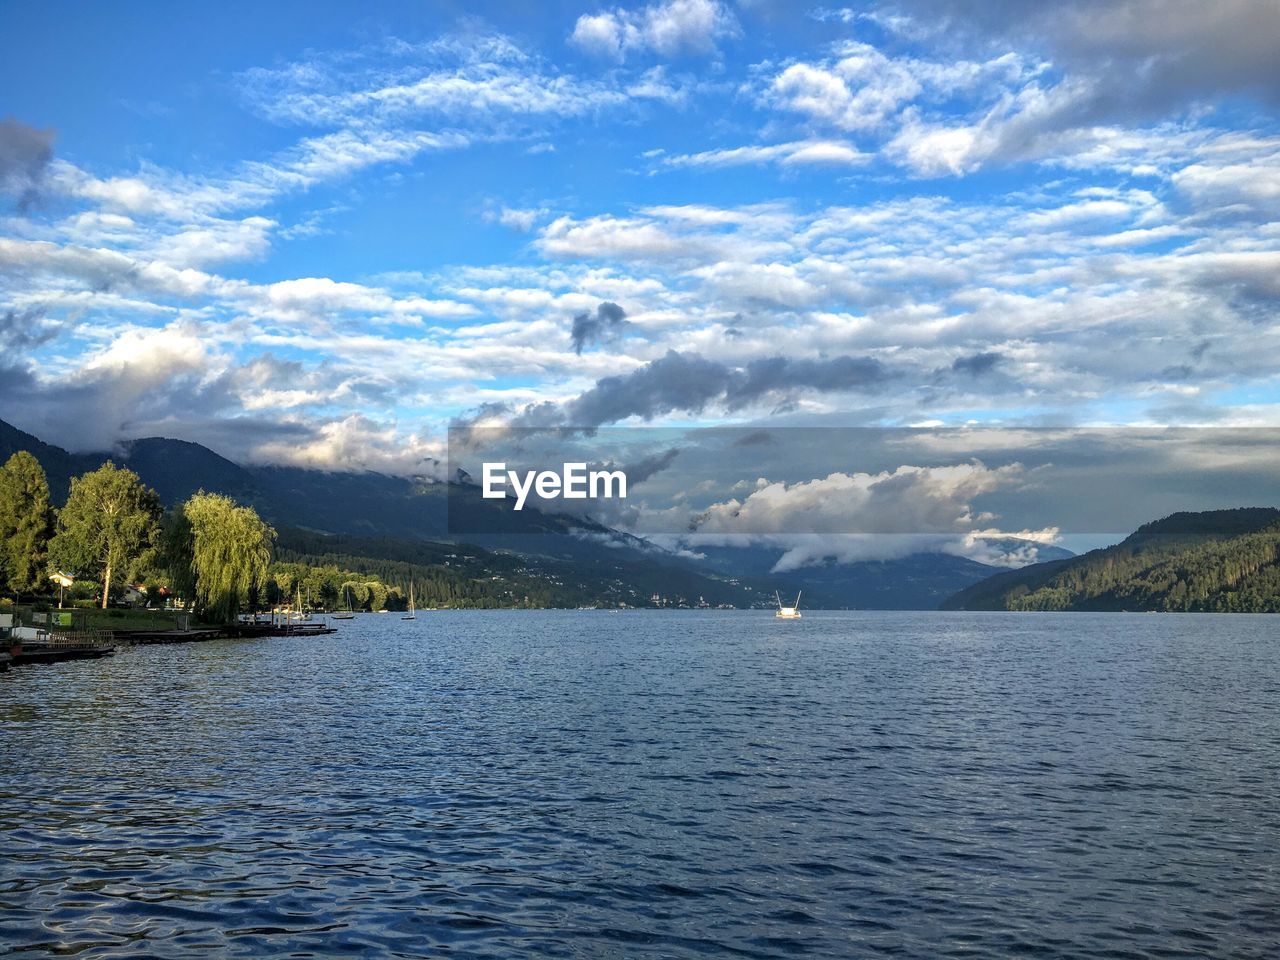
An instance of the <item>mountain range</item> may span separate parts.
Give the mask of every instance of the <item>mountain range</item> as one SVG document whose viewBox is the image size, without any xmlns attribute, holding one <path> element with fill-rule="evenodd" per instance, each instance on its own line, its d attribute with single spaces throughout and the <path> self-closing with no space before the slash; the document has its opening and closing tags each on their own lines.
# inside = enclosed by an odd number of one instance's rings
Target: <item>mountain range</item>
<svg viewBox="0 0 1280 960">
<path fill-rule="evenodd" d="M 109 459 L 132 470 L 170 506 L 201 490 L 223 493 L 252 506 L 279 530 L 278 552 L 293 560 L 341 560 L 352 569 L 371 569 L 408 580 L 414 566 L 463 562 L 475 578 L 511 578 L 513 594 L 533 581 L 549 586 L 548 602 L 569 605 L 600 603 L 648 604 L 655 594 L 672 604 L 759 605 L 771 602 L 775 588 L 790 595 L 803 590 L 805 606 L 932 610 L 957 591 L 986 579 L 1000 568 L 944 553 L 923 553 L 891 560 L 827 564 L 774 573 L 783 548 L 758 545 L 710 548 L 698 556 L 678 555 L 588 519 L 527 508 L 519 514 L 482 499 L 473 484 L 444 484 L 371 472 L 336 472 L 285 466 L 240 465 L 194 442 L 150 437 L 121 443 L 111 452 L 71 453 L 0 421 L 0 461 L 19 449 L 31 452 L 44 466 L 55 502 L 64 502 L 72 477 L 96 468 Z M 455 528 L 476 531 L 463 538 L 448 535 L 452 514 Z M 1065 551 L 1040 546 L 1040 556 L 1070 557 Z"/>
</svg>

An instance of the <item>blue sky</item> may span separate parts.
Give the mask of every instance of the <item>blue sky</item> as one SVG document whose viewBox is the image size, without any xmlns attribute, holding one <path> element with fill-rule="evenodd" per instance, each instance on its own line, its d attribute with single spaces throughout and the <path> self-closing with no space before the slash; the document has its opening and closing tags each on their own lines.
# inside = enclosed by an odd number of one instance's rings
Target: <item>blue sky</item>
<svg viewBox="0 0 1280 960">
<path fill-rule="evenodd" d="M 412 473 L 441 452 L 450 420 L 591 426 L 636 423 L 1006 424 L 1275 424 L 1280 295 L 1280 77 L 1273 64 L 1280 9 L 1272 2 L 981 3 L 934 0 L 843 7 L 722 0 L 660 0 L 647 4 L 324 4 L 7 4 L 0 8 L 0 334 L 5 346 L 0 418 L 78 450 L 156 433 L 200 441 L 237 460 Z"/>
</svg>

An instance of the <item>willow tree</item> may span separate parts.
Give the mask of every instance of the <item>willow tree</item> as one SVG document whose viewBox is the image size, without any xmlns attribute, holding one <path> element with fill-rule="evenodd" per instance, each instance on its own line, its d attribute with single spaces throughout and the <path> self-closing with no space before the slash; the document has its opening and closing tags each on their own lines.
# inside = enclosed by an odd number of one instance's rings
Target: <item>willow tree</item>
<svg viewBox="0 0 1280 960">
<path fill-rule="evenodd" d="M 180 598 L 185 602 L 193 601 L 196 593 L 196 583 L 192 563 L 192 528 L 182 505 L 166 511 L 161 524 L 159 564 L 167 577 L 171 597 Z"/>
<path fill-rule="evenodd" d="M 239 506 L 229 497 L 200 491 L 183 504 L 171 528 L 170 564 L 175 574 L 188 573 L 197 608 L 205 617 L 229 623 L 234 621 L 243 607 L 265 586 L 275 532 L 251 507 Z"/>
<path fill-rule="evenodd" d="M 16 594 L 34 591 L 44 584 L 48 543 L 52 531 L 53 515 L 48 484 L 44 470 L 34 456 L 24 450 L 13 454 L 0 470 L 0 581 Z"/>
<path fill-rule="evenodd" d="M 75 571 L 82 577 L 91 574 L 102 583 L 102 608 L 107 606 L 111 587 L 116 578 L 124 579 L 132 575 L 147 562 L 154 550 L 158 536 L 161 505 L 157 492 L 144 486 L 134 472 L 117 467 L 110 460 L 99 469 L 72 479 L 67 503 L 58 513 L 57 532 L 49 544 L 49 559 L 56 566 Z"/>
</svg>

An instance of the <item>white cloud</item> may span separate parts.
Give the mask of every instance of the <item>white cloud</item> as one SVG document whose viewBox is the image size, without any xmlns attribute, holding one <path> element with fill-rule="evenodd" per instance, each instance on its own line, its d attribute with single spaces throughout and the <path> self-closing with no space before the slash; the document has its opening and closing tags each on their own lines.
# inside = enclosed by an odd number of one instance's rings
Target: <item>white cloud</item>
<svg viewBox="0 0 1280 960">
<path fill-rule="evenodd" d="M 847 141 L 813 139 L 766 145 L 759 145 L 703 151 L 698 153 L 667 156 L 660 158 L 661 165 L 672 167 L 720 168 L 743 165 L 775 163 L 783 167 L 814 166 L 853 166 L 867 164 L 872 158 Z"/>
<path fill-rule="evenodd" d="M 835 60 L 792 63 L 775 76 L 761 93 L 761 102 L 780 110 L 801 115 L 816 123 L 851 132 L 875 131 L 887 125 L 915 100 L 942 100 L 982 92 L 999 92 L 1021 81 L 1030 70 L 1015 54 L 1006 54 L 985 62 L 963 61 L 931 61 L 912 58 L 891 58 L 868 43 L 847 42 L 840 45 Z"/>
<path fill-rule="evenodd" d="M 1280 14 L 1263 14 L 1256 4 L 1240 0 L 1219 24 L 1207 24 L 1201 15 L 1155 14 L 1147 0 L 1130 0 L 1098 16 L 1113 34 L 1094 33 L 1077 13 L 1054 14 L 1052 5 L 1018 14 L 1057 35 L 1047 44 L 1063 57 L 1060 62 L 1042 59 L 1043 50 L 1032 46 L 981 61 L 892 56 L 866 42 L 843 41 L 830 59 L 793 61 L 767 73 L 757 92 L 760 103 L 784 114 L 803 118 L 811 135 L 834 130 L 877 139 L 884 157 L 919 176 L 964 176 L 990 165 L 1030 161 L 1079 166 L 1121 162 L 1139 167 L 1130 155 L 1134 146 L 1162 165 L 1161 151 L 1150 136 L 1136 146 L 1135 132 L 1122 125 L 1133 117 L 1173 118 L 1197 102 L 1190 88 L 1199 79 L 1211 90 L 1219 83 L 1245 90 L 1280 89 L 1259 73 L 1259 52 L 1246 27 L 1251 23 L 1262 29 Z M 1225 45 L 1242 47 L 1239 71 L 1228 64 L 1222 51 L 1207 52 L 1196 36 L 1230 33 Z M 999 38 L 989 43 L 1014 45 L 1028 37 L 975 18 L 962 31 L 987 30 Z M 1168 21 L 1168 30 L 1153 30 L 1147 16 Z M 1126 49 L 1120 38 L 1126 30 L 1134 35 L 1134 49 Z M 1160 91 L 1154 82 L 1159 75 L 1169 79 L 1169 89 Z M 1134 50 L 1149 47 L 1151 59 L 1143 62 Z M 1175 130 L 1174 139 L 1186 140 L 1186 130 Z M 1199 74 L 1187 65 L 1200 61 Z"/>
<path fill-rule="evenodd" d="M 1117 106 L 1103 80 L 1077 68 L 1095 55 L 1037 46 L 994 30 L 989 59 L 949 60 L 936 40 L 914 32 L 911 57 L 853 42 L 752 67 L 740 84 L 728 63 L 695 80 L 646 63 L 581 78 L 499 36 L 477 35 L 415 45 L 395 42 L 242 76 L 246 98 L 262 118 L 306 128 L 291 147 L 222 169 L 92 171 L 53 159 L 41 187 L 56 199 L 46 215 L 0 219 L 0 281 L 7 304 L 35 318 L 44 352 L 31 381 L 79 420 L 91 406 L 56 393 L 58 382 L 74 383 L 106 412 L 94 435 L 159 424 L 198 431 L 197 417 L 290 419 L 291 441 L 270 433 L 277 457 L 300 435 L 312 438 L 306 462 L 359 462 L 360 415 L 371 435 L 402 432 L 413 416 L 488 399 L 563 403 L 590 391 L 598 379 L 641 371 L 673 350 L 700 355 L 737 372 L 783 353 L 813 363 L 841 356 L 872 356 L 893 372 L 872 396 L 801 390 L 760 393 L 751 414 L 944 423 L 971 416 L 1206 416 L 1229 390 L 1274 391 L 1280 150 L 1267 116 L 1234 133 L 1212 129 L 1205 111 L 1132 127 L 1168 115 L 1141 82 L 1143 102 Z M 417 173 L 426 154 L 496 144 L 530 168 L 582 160 L 580 145 L 612 136 L 611 110 L 630 120 L 666 103 L 691 105 L 698 122 L 644 153 L 646 168 L 722 171 L 725 198 L 749 181 L 752 196 L 780 196 L 742 166 L 809 172 L 796 201 L 690 203 L 685 178 L 597 202 L 521 184 L 495 185 L 499 197 L 556 196 L 556 211 L 530 203 L 482 208 L 480 216 L 529 235 L 513 260 L 382 276 L 300 276 L 275 268 L 271 248 L 311 229 L 307 195 L 387 164 Z M 738 27 L 722 4 L 660 3 L 587 15 L 577 41 L 618 59 L 709 51 Z M 608 300 L 625 308 L 630 333 L 605 350 L 578 357 L 569 348 L 571 318 Z M 1042 165 L 1006 198 L 988 185 L 903 184 L 901 175 L 948 177 L 1025 159 Z M 263 359 L 291 366 L 285 387 L 257 377 Z M 238 278 L 231 265 L 259 260 L 266 283 Z M 520 158 L 568 131 L 554 157 Z M 397 463 L 390 438 L 382 455 L 371 440 L 368 463 Z M 1175 11 L 1172 48 L 1185 47 L 1185 11 Z M 763 124 L 736 112 L 742 103 L 768 107 Z M 1132 27 L 1145 50 L 1159 31 L 1146 22 Z M 1127 63 L 1108 18 L 1105 48 Z M 345 193 L 318 199 L 330 209 L 357 202 Z M 713 148 L 744 129 L 749 145 Z M 155 368 L 134 355 L 143 349 L 167 361 Z M 844 178 L 825 195 L 816 177 Z M 1223 14 L 1239 26 L 1241 4 Z"/>
<path fill-rule="evenodd" d="M 538 222 L 545 218 L 551 212 L 546 208 L 542 207 L 532 208 L 515 208 L 502 206 L 496 210 L 488 210 L 483 214 L 486 220 L 526 233 L 530 232 Z"/>
<path fill-rule="evenodd" d="M 1132 203 L 1116 198 L 1082 200 L 1060 206 L 1028 212 L 1025 217 L 1025 223 L 1033 229 L 1048 230 L 1067 228 L 1078 228 L 1092 224 L 1103 224 L 1133 217 L 1137 211 Z"/>
<path fill-rule="evenodd" d="M 612 12 L 593 15 L 584 15 L 579 18 L 569 40 L 584 51 L 618 60 L 623 59 L 626 28 L 620 16 Z"/>
<path fill-rule="evenodd" d="M 838 66 L 857 62 L 858 68 L 851 70 L 829 71 L 801 63 L 786 68 L 772 83 L 770 93 L 778 106 L 830 124 L 840 129 L 855 131 L 877 126 L 901 104 L 915 97 L 922 88 L 905 70 L 887 71 L 883 69 L 892 62 L 877 53 L 874 57 L 849 58 Z M 861 65 L 872 59 L 879 60 L 879 68 L 867 69 Z M 872 74 L 859 79 L 847 74 Z"/>
<path fill-rule="evenodd" d="M 1280 150 L 1255 156 L 1244 162 L 1207 162 L 1190 164 L 1172 175 L 1172 185 L 1198 211 L 1216 211 L 1221 214 L 1257 220 L 1272 220 L 1280 217 Z"/>
<path fill-rule="evenodd" d="M 184 227 L 175 233 L 162 237 L 151 244 L 151 252 L 159 259 L 175 265 L 203 268 L 221 263 L 259 259 L 266 255 L 271 245 L 270 236 L 279 224 L 265 217 L 252 216 L 239 220 L 225 220 L 210 218 L 199 223 Z"/>
<path fill-rule="evenodd" d="M 586 53 L 621 62 L 631 54 L 650 53 L 669 58 L 681 55 L 713 52 L 719 40 L 736 35 L 740 31 L 736 19 L 727 6 L 717 0 L 663 0 L 634 11 L 618 9 L 580 16 L 568 41 Z"/>
<path fill-rule="evenodd" d="M 714 243 L 705 238 L 672 232 L 651 221 L 635 218 L 618 218 L 603 216 L 580 221 L 569 217 L 559 217 L 544 228 L 536 242 L 539 249 L 551 256 L 575 257 L 584 255 L 633 260 L 712 259 L 717 256 Z"/>
<path fill-rule="evenodd" d="M 446 449 L 442 440 L 399 429 L 396 423 L 382 423 L 360 414 L 352 414 L 343 418 L 305 427 L 309 438 L 268 441 L 254 448 L 249 457 L 250 462 L 283 463 L 306 468 L 345 471 L 373 471 L 395 475 L 425 476 L 437 480 L 445 479 Z"/>
<path fill-rule="evenodd" d="M 310 319 L 331 322 L 349 313 L 370 314 L 403 320 L 412 320 L 424 317 L 457 318 L 474 316 L 478 311 L 472 305 L 446 300 L 432 300 L 416 296 L 396 297 L 384 290 L 353 283 L 335 281 L 329 278 L 301 278 L 260 286 L 246 285 L 238 289 L 234 299 L 245 307 L 265 315 L 298 321 Z"/>
<path fill-rule="evenodd" d="M 797 483 L 762 482 L 743 500 L 734 499 L 711 506 L 697 520 L 696 532 L 707 534 L 946 534 L 967 533 L 986 518 L 975 514 L 972 502 L 977 496 L 1019 483 L 1024 472 L 1018 463 L 992 468 L 977 462 L 943 467 L 902 466 L 892 471 L 879 473 L 834 473 L 826 477 Z"/>
<path fill-rule="evenodd" d="M 628 101 L 624 91 L 604 80 L 588 80 L 561 72 L 520 48 L 515 41 L 499 34 L 459 34 L 418 45 L 392 41 L 332 56 L 316 55 L 309 61 L 271 69 L 255 68 L 240 74 L 243 97 L 254 110 L 276 122 L 343 129 L 351 131 L 413 129 L 413 123 L 427 119 L 450 121 L 456 130 L 479 135 L 492 134 L 495 123 L 505 119 L 542 116 L 574 116 Z"/>
<path fill-rule="evenodd" d="M 885 145 L 885 155 L 921 176 L 966 175 L 992 163 L 1008 163 L 1026 160 L 1060 160 L 1091 151 L 1114 136 L 1115 131 L 1104 126 L 1080 122 L 1098 88 L 1094 81 L 1067 79 L 1046 89 L 1033 82 L 1013 92 L 1005 92 L 996 102 L 966 122 L 921 120 L 918 111 L 905 111 L 897 134 Z"/>
<path fill-rule="evenodd" d="M 694 534 L 670 539 L 691 550 L 726 544 L 769 546 L 783 551 L 773 570 L 780 572 L 816 565 L 895 559 L 924 552 L 944 552 L 999 566 L 1021 566 L 1035 561 L 1037 545 L 1055 542 L 1060 532 L 1055 528 L 1004 532 L 986 525 L 994 518 L 975 509 L 975 498 L 1020 487 L 1027 474 L 1016 462 L 992 469 L 976 461 L 952 466 L 904 466 L 878 473 L 835 473 L 808 481 L 784 483 L 758 478 L 743 498 L 716 503 L 696 517 Z"/>
</svg>

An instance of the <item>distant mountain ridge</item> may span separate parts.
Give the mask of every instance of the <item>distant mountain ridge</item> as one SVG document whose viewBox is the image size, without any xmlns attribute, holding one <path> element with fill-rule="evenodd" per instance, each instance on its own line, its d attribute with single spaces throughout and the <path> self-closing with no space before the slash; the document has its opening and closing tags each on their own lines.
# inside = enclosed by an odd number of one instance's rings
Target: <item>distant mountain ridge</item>
<svg viewBox="0 0 1280 960">
<path fill-rule="evenodd" d="M 1253 507 L 1228 510 L 1177 513 L 1144 525 L 1120 543 L 1073 558 L 1042 563 L 999 574 L 957 592 L 941 605 L 946 610 L 1019 610 L 1280 612 L 1280 508 Z"/>
<path fill-rule="evenodd" d="M 49 444 L 0 420 L 0 460 L 21 449 L 31 452 L 45 469 L 55 504 L 65 502 L 71 477 L 95 469 L 110 460 L 135 472 L 169 505 L 179 504 L 198 490 L 223 493 L 252 506 L 273 523 L 325 532 L 377 536 L 444 537 L 447 533 L 446 494 L 452 492 L 447 505 L 451 509 L 472 510 L 490 507 L 456 485 L 427 484 L 410 477 L 397 477 L 369 471 L 341 472 L 283 466 L 249 466 L 237 464 L 195 442 L 153 437 L 121 442 L 113 451 L 74 454 Z M 578 527 L 597 530 L 606 529 L 588 521 L 570 521 L 560 516 L 532 510 L 520 512 L 488 510 L 484 515 L 501 513 L 506 527 L 492 533 L 525 534 L 563 533 Z M 487 529 L 477 521 L 476 529 Z"/>
<path fill-rule="evenodd" d="M 281 545 L 303 556 L 341 555 L 354 565 L 358 548 L 371 569 L 381 561 L 403 562 L 449 552 L 440 545 L 460 541 L 477 548 L 472 568 L 510 571 L 510 562 L 498 559 L 499 553 L 535 558 L 538 569 L 552 578 L 594 585 L 612 597 L 642 589 L 742 606 L 771 599 L 774 589 L 805 592 L 803 606 L 890 609 L 933 609 L 957 591 L 988 577 L 996 568 L 959 556 L 937 553 L 884 560 L 826 564 L 773 573 L 783 549 L 758 547 L 713 549 L 701 559 L 678 556 L 588 519 L 527 508 L 517 513 L 483 499 L 474 484 L 437 483 L 370 472 L 336 472 L 285 466 L 248 466 L 237 464 L 194 442 L 152 437 L 123 442 L 112 452 L 73 454 L 0 421 L 0 463 L 18 449 L 32 452 L 45 468 L 55 503 L 65 502 L 71 477 L 95 469 L 109 459 L 136 472 L 170 506 L 181 502 L 198 490 L 223 493 L 252 506 L 281 531 Z M 579 603 L 603 598 L 599 592 L 558 593 Z M 1041 545 L 1041 555 L 1067 552 Z M 450 536 L 450 527 L 469 532 L 465 537 Z"/>
<path fill-rule="evenodd" d="M 65 502 L 71 478 L 100 466 L 108 460 L 132 470 L 171 507 L 199 490 L 223 493 L 252 506 L 279 530 L 278 554 L 293 561 L 342 564 L 350 569 L 387 572 L 387 582 L 406 586 L 411 573 L 442 564 L 444 558 L 471 577 L 508 583 L 513 590 L 535 586 L 555 604 L 641 603 L 656 593 L 696 604 L 701 596 L 710 604 L 752 605 L 767 598 L 766 584 L 733 582 L 712 572 L 696 572 L 672 556 L 590 520 L 527 509 L 517 513 L 480 498 L 478 487 L 430 482 L 369 472 L 333 472 L 281 466 L 241 466 L 198 444 L 165 438 L 147 438 L 120 443 L 113 452 L 72 454 L 0 421 L 0 463 L 19 450 L 31 452 L 45 469 L 55 503 Z M 480 532 L 466 538 L 465 550 L 448 533 L 448 511 L 462 512 L 457 526 Z"/>
<path fill-rule="evenodd" d="M 822 563 L 788 570 L 782 574 L 773 574 L 774 569 L 785 552 L 785 547 L 758 545 L 699 547 L 703 559 L 696 564 L 697 568 L 727 575 L 767 578 L 784 581 L 804 590 L 809 603 L 814 606 L 868 609 L 934 609 L 960 589 L 985 579 L 999 568 L 961 556 L 943 553 L 918 553 L 890 559 Z M 1053 546 L 1035 545 L 1041 556 L 1051 559 L 1073 557 L 1071 552 Z M 998 541 L 1003 548 L 1028 545 L 1025 541 Z"/>
<path fill-rule="evenodd" d="M 57 505 L 64 502 L 68 491 L 70 478 L 100 465 L 104 461 L 93 454 L 73 454 L 63 449 L 44 442 L 0 419 L 0 461 L 5 460 L 18 451 L 26 451 L 35 456 L 45 471 L 53 499 Z"/>
</svg>

